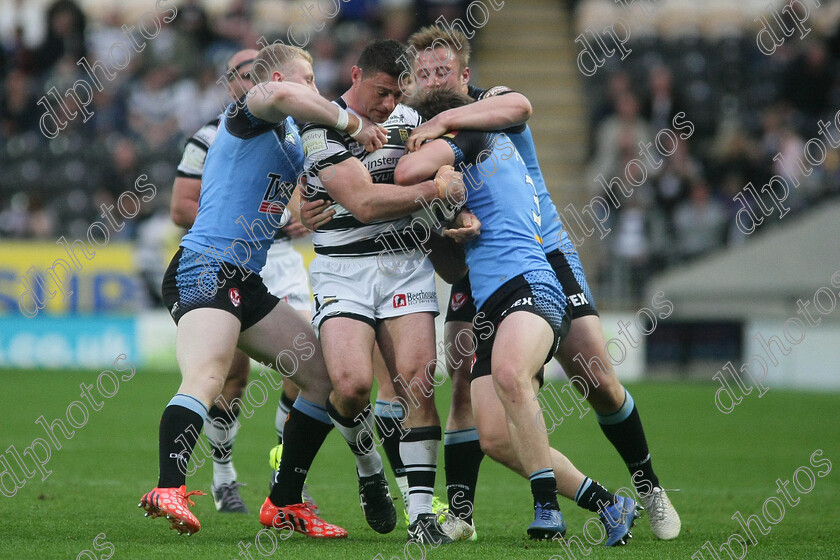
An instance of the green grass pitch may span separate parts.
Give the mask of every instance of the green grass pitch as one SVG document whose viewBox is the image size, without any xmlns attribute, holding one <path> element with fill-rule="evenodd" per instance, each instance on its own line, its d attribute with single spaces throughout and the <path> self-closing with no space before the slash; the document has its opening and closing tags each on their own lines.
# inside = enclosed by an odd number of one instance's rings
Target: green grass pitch
<svg viewBox="0 0 840 560">
<path fill-rule="evenodd" d="M 788 487 L 801 500 L 794 508 L 787 505 L 783 518 L 747 550 L 746 558 L 840 558 L 840 395 L 771 390 L 760 399 L 753 393 L 728 416 L 715 409 L 713 385 L 650 382 L 630 385 L 646 427 L 656 469 L 666 488 L 680 488 L 670 494 L 683 520 L 682 535 L 675 541 L 661 542 L 652 537 L 646 516 L 638 520 L 629 546 L 619 549 L 593 548 L 587 557 L 573 546 L 574 558 L 690 559 L 708 540 L 716 549 L 734 533 L 741 532 L 732 514 L 761 515 L 763 502 L 776 494 L 776 479 L 789 480 L 800 466 L 825 472 L 808 464 L 813 451 L 821 448 L 832 466 L 826 477 L 816 477 L 812 491 L 803 495 Z M 105 558 L 113 545 L 113 559 L 241 559 L 238 542 L 253 542 L 260 528 L 256 514 L 269 489 L 268 451 L 275 441 L 273 423 L 276 394 L 244 424 L 236 443 L 234 457 L 250 516 L 216 514 L 211 496 L 197 497 L 194 510 L 203 525 L 200 534 L 179 538 L 165 521 L 146 519 L 136 503 L 155 484 L 157 473 L 157 430 L 160 412 L 179 384 L 175 369 L 168 373 L 138 371 L 99 412 L 92 412 L 87 424 L 55 450 L 46 467 L 53 473 L 43 482 L 38 474 L 12 497 L 0 496 L 0 559 Z M 296 535 L 280 543 L 272 558 L 292 559 L 393 559 L 404 559 L 405 527 L 401 521 L 394 533 L 378 536 L 366 526 L 359 507 L 351 453 L 334 431 L 316 460 L 308 481 L 326 519 L 347 528 L 351 536 L 344 541 L 318 542 Z M 558 543 L 529 542 L 524 531 L 533 515 L 527 482 L 485 458 L 479 480 L 475 514 L 480 540 L 426 551 L 428 557 L 444 559 L 572 558 Z M 3 372 L 2 421 L 3 450 L 13 444 L 19 452 L 46 433 L 34 421 L 43 414 L 48 420 L 64 416 L 67 405 L 79 398 L 79 383 L 95 383 L 98 372 Z M 613 490 L 630 484 L 625 466 L 599 430 L 592 411 L 582 419 L 570 415 L 550 436 L 553 445 L 566 453 L 580 469 Z M 590 514 L 561 499 L 570 536 L 579 535 Z M 188 489 L 210 490 L 210 461 L 188 480 Z M 448 382 L 437 395 L 442 416 L 447 411 Z M 445 496 L 441 468 L 438 478 L 438 495 Z M 416 560 L 423 556 L 419 549 L 408 549 Z M 265 558 L 252 546 L 251 558 Z M 803 470 L 798 481 L 809 484 Z M 728 560 L 726 552 L 718 552 L 720 560 Z M 771 502 L 769 514 L 779 517 Z M 705 560 L 718 560 L 703 551 Z"/>
</svg>

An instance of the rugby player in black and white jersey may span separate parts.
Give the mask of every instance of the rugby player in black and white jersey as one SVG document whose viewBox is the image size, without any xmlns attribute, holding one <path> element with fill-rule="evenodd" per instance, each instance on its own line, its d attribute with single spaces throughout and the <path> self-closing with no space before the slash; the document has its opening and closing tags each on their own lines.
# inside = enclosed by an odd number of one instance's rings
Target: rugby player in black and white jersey
<svg viewBox="0 0 840 560">
<path fill-rule="evenodd" d="M 309 268 L 315 297 L 313 323 L 318 330 L 333 388 L 326 409 L 352 449 L 372 447 L 373 421 L 369 406 L 373 377 L 372 352 L 377 342 L 390 372 L 403 377 L 410 392 L 399 386 L 397 393 L 408 405 L 404 426 L 410 429 L 398 444 L 409 487 L 409 539 L 434 544 L 451 541 L 441 530 L 431 510 L 441 429 L 431 384 L 424 369 L 436 360 L 434 318 L 438 309 L 433 266 L 423 251 L 421 234 L 407 215 L 423 207 L 422 199 L 404 192 L 405 187 L 394 185 L 393 173 L 409 133 L 422 120 L 414 110 L 400 104 L 401 94 L 398 79 L 401 69 L 397 62 L 405 53 L 403 47 L 393 40 L 377 40 L 365 47 L 356 66 L 351 69 L 352 87 L 333 103 L 383 126 L 389 136 L 383 148 L 369 154 L 348 135 L 323 126 L 307 125 L 301 135 L 308 180 L 306 198 L 335 200 L 334 218 L 314 231 L 315 258 Z M 356 455 L 363 505 L 370 495 L 380 497 L 388 491 L 380 458 L 368 465 Z M 387 275 L 379 265 L 383 251 L 393 256 Z M 433 183 L 425 202 L 446 196 Z"/>
<path fill-rule="evenodd" d="M 209 410 L 205 423 L 205 433 L 211 445 L 213 456 L 213 483 L 211 488 L 217 510 L 223 513 L 248 513 L 248 509 L 241 497 L 235 468 L 232 459 L 232 449 L 239 427 L 238 421 L 239 407 L 235 403 L 240 402 L 249 378 L 251 360 L 241 351 L 237 349 L 229 373 L 220 397 Z M 269 251 L 261 276 L 269 292 L 285 301 L 307 319 L 311 321 L 311 302 L 308 278 L 302 256 L 292 247 L 291 239 L 305 236 L 308 232 L 298 221 L 290 220 L 289 225 L 279 230 Z M 201 127 L 188 141 L 178 167 L 171 203 L 171 216 L 176 225 L 189 229 L 193 225 L 197 212 L 206 154 L 217 135 L 221 114 Z M 229 92 L 233 99 L 240 99 L 254 84 L 251 80 L 250 72 L 258 51 L 253 49 L 237 51 L 227 62 L 226 71 Z M 283 427 L 299 390 L 289 379 L 284 379 L 283 390 L 278 406 L 275 421 L 279 442 L 282 446 Z M 304 500 L 314 506 L 314 502 L 304 486 Z M 270 455 L 280 458 L 280 449 Z M 276 477 L 277 467 L 274 463 L 273 472 Z"/>
</svg>

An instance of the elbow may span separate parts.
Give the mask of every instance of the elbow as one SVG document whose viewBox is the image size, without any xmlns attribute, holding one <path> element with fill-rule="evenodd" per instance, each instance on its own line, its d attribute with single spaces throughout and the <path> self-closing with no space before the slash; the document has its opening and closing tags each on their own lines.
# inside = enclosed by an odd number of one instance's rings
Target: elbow
<svg viewBox="0 0 840 560">
<path fill-rule="evenodd" d="M 533 108 L 529 100 L 524 95 L 518 94 L 517 113 L 518 117 L 517 122 L 520 123 L 524 123 L 528 121 L 533 114 Z"/>
<path fill-rule="evenodd" d="M 372 210 L 372 205 L 366 201 L 361 201 L 356 208 L 349 209 L 352 215 L 358 220 L 364 224 L 368 224 L 376 219 Z"/>
<path fill-rule="evenodd" d="M 182 209 L 174 205 L 171 209 L 170 214 L 172 221 L 178 226 L 184 228 L 189 228 L 191 224 L 190 224 L 186 214 Z"/>
<path fill-rule="evenodd" d="M 402 185 L 412 184 L 410 181 L 411 177 L 409 173 L 410 170 L 408 165 L 402 165 L 398 164 L 394 172 L 394 179 L 397 184 Z"/>
<path fill-rule="evenodd" d="M 423 163 L 412 154 L 403 156 L 395 169 L 394 176 L 395 183 L 401 185 L 413 185 L 423 181 L 430 177 L 434 176 L 436 169 L 430 171 L 423 168 Z"/>
</svg>

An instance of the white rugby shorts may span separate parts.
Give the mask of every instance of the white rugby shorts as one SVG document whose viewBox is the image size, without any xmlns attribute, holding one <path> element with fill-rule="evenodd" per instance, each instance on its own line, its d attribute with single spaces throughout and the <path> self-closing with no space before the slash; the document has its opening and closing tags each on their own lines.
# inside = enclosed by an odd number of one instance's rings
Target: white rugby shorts
<svg viewBox="0 0 840 560">
<path fill-rule="evenodd" d="M 421 312 L 439 313 L 433 264 L 421 253 L 416 257 L 405 257 L 404 263 L 390 264 L 387 273 L 378 267 L 381 260 L 378 256 L 358 257 L 335 257 L 316 255 L 310 266 L 310 272 L 314 294 L 313 309 L 313 325 L 318 330 L 326 318 L 337 316 L 349 317 L 363 321 L 375 327 L 378 320 Z"/>
<path fill-rule="evenodd" d="M 302 256 L 292 247 L 292 243 L 288 239 L 274 241 L 268 251 L 266 263 L 260 274 L 266 287 L 271 294 L 286 302 L 293 308 L 299 311 L 307 311 L 311 309 L 311 303 L 309 281 Z"/>
</svg>

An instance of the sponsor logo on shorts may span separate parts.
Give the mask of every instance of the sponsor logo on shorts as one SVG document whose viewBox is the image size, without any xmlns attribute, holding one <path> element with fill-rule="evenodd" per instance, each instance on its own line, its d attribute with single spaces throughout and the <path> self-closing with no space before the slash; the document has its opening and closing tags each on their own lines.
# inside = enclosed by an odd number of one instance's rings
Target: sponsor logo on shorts
<svg viewBox="0 0 840 560">
<path fill-rule="evenodd" d="M 424 291 L 417 292 L 411 292 L 393 295 L 393 307 L 395 308 L 432 302 L 436 302 L 437 300 L 436 292 Z"/>
<path fill-rule="evenodd" d="M 581 293 L 569 295 L 568 299 L 571 303 L 571 305 L 575 307 L 583 305 L 590 303 L 582 291 Z"/>
<path fill-rule="evenodd" d="M 522 306 L 528 306 L 533 307 L 533 296 L 528 296 L 530 297 L 519 298 L 502 313 L 502 317 L 504 317 L 516 308 Z"/>
<path fill-rule="evenodd" d="M 175 302 L 172 307 L 170 311 L 170 313 L 173 317 L 176 314 L 179 309 L 179 303 L 177 302 Z"/>
<path fill-rule="evenodd" d="M 467 302 L 468 298 L 467 294 L 459 292 L 452 294 L 450 305 L 451 311 L 456 311 L 460 309 Z"/>
<path fill-rule="evenodd" d="M 241 298 L 238 288 L 229 288 L 229 298 L 234 307 L 239 307 L 241 303 Z"/>
</svg>

